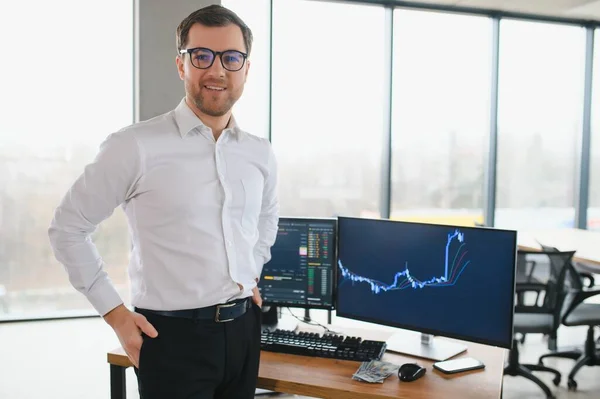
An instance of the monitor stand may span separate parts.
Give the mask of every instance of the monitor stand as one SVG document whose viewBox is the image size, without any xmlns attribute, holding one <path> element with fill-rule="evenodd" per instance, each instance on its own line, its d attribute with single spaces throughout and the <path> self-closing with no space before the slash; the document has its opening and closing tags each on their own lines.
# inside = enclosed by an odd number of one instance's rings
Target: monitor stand
<svg viewBox="0 0 600 399">
<path fill-rule="evenodd" d="M 299 323 L 296 319 L 291 316 L 289 317 L 282 317 L 276 306 L 266 306 L 262 309 L 261 330 L 273 331 L 277 329 L 284 330 L 296 330 Z"/>
<path fill-rule="evenodd" d="M 281 330 L 291 331 L 295 331 L 298 326 L 299 322 L 295 319 L 291 317 L 283 317 L 278 320 L 278 322 L 274 326 L 270 326 L 266 327 L 267 329 L 274 330 L 278 329 Z"/>
<path fill-rule="evenodd" d="M 312 319 L 310 315 L 310 309 L 308 308 L 306 308 L 303 320 L 308 323 L 312 322 Z M 330 325 L 332 324 L 332 314 L 331 310 L 327 310 L 327 324 Z"/>
<path fill-rule="evenodd" d="M 436 338 L 432 335 L 428 334 L 421 334 L 409 333 L 396 333 L 387 340 L 387 350 L 422 358 L 438 361 L 442 361 L 455 356 L 467 350 L 465 345 L 442 339 Z"/>
<path fill-rule="evenodd" d="M 310 314 L 310 310 L 309 308 L 305 308 L 304 322 L 310 323 L 312 320 Z"/>
</svg>

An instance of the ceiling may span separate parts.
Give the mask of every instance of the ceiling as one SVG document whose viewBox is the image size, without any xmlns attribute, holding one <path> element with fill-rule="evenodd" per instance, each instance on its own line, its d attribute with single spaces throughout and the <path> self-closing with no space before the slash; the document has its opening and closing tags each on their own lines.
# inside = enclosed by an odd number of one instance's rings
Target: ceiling
<svg viewBox="0 0 600 399">
<path fill-rule="evenodd" d="M 427 4 L 433 4 L 447 6 L 452 6 L 478 8 L 510 12 L 514 12 L 565 18 L 592 20 L 600 21 L 600 0 L 415 0 L 415 2 Z"/>
</svg>

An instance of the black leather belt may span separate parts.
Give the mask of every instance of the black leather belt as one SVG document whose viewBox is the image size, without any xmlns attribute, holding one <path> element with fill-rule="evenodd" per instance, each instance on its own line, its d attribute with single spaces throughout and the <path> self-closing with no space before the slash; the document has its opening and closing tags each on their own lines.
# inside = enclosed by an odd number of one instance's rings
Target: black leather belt
<svg viewBox="0 0 600 399">
<path fill-rule="evenodd" d="M 153 310 L 140 308 L 136 308 L 136 312 L 138 309 L 142 313 L 146 312 L 164 316 L 200 320 L 212 319 L 216 322 L 229 322 L 243 315 L 251 306 L 252 302 L 250 297 L 235 301 L 202 308 L 169 311 Z"/>
</svg>

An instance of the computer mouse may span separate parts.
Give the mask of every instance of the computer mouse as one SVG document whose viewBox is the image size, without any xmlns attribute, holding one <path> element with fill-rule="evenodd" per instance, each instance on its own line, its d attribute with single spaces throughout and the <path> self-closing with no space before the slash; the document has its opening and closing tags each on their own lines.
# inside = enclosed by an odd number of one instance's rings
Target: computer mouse
<svg viewBox="0 0 600 399">
<path fill-rule="evenodd" d="M 401 366 L 398 371 L 398 377 L 401 381 L 408 382 L 414 381 L 418 379 L 423 376 L 426 372 L 426 368 L 422 367 L 415 363 L 406 363 Z"/>
</svg>

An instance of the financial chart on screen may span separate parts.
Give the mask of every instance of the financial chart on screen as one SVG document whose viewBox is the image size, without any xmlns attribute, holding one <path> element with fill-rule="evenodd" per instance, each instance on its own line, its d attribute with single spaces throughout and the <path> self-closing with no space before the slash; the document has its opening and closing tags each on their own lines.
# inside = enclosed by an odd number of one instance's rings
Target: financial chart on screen
<svg viewBox="0 0 600 399">
<path fill-rule="evenodd" d="M 422 280 L 410 273 L 408 261 L 405 262 L 403 270 L 397 271 L 393 277 L 393 282 L 390 284 L 363 276 L 357 274 L 344 267 L 341 260 L 338 260 L 339 272 L 342 278 L 342 281 L 349 280 L 355 283 L 365 283 L 369 285 L 371 290 L 374 294 L 380 294 L 384 292 L 395 290 L 414 289 L 422 289 L 428 287 L 450 287 L 455 285 L 463 271 L 469 263 L 467 256 L 468 252 L 464 238 L 464 234 L 458 228 L 452 232 L 448 233 L 445 246 L 443 263 L 439 264 L 440 268 L 440 272 L 430 278 Z M 418 270 L 418 266 L 414 268 Z"/>
<path fill-rule="evenodd" d="M 516 231 L 438 225 L 382 220 L 339 217 L 338 223 L 337 300 L 336 308 L 338 316 L 351 318 L 404 328 L 429 334 L 439 335 L 503 346 L 510 345 L 512 338 L 514 280 L 516 253 Z"/>
<path fill-rule="evenodd" d="M 333 307 L 333 298 L 334 272 L 336 257 L 336 219 L 280 218 L 276 241 L 271 250 L 271 260 L 264 266 L 259 286 L 265 304 L 285 306 L 319 308 L 329 309 Z"/>
</svg>

